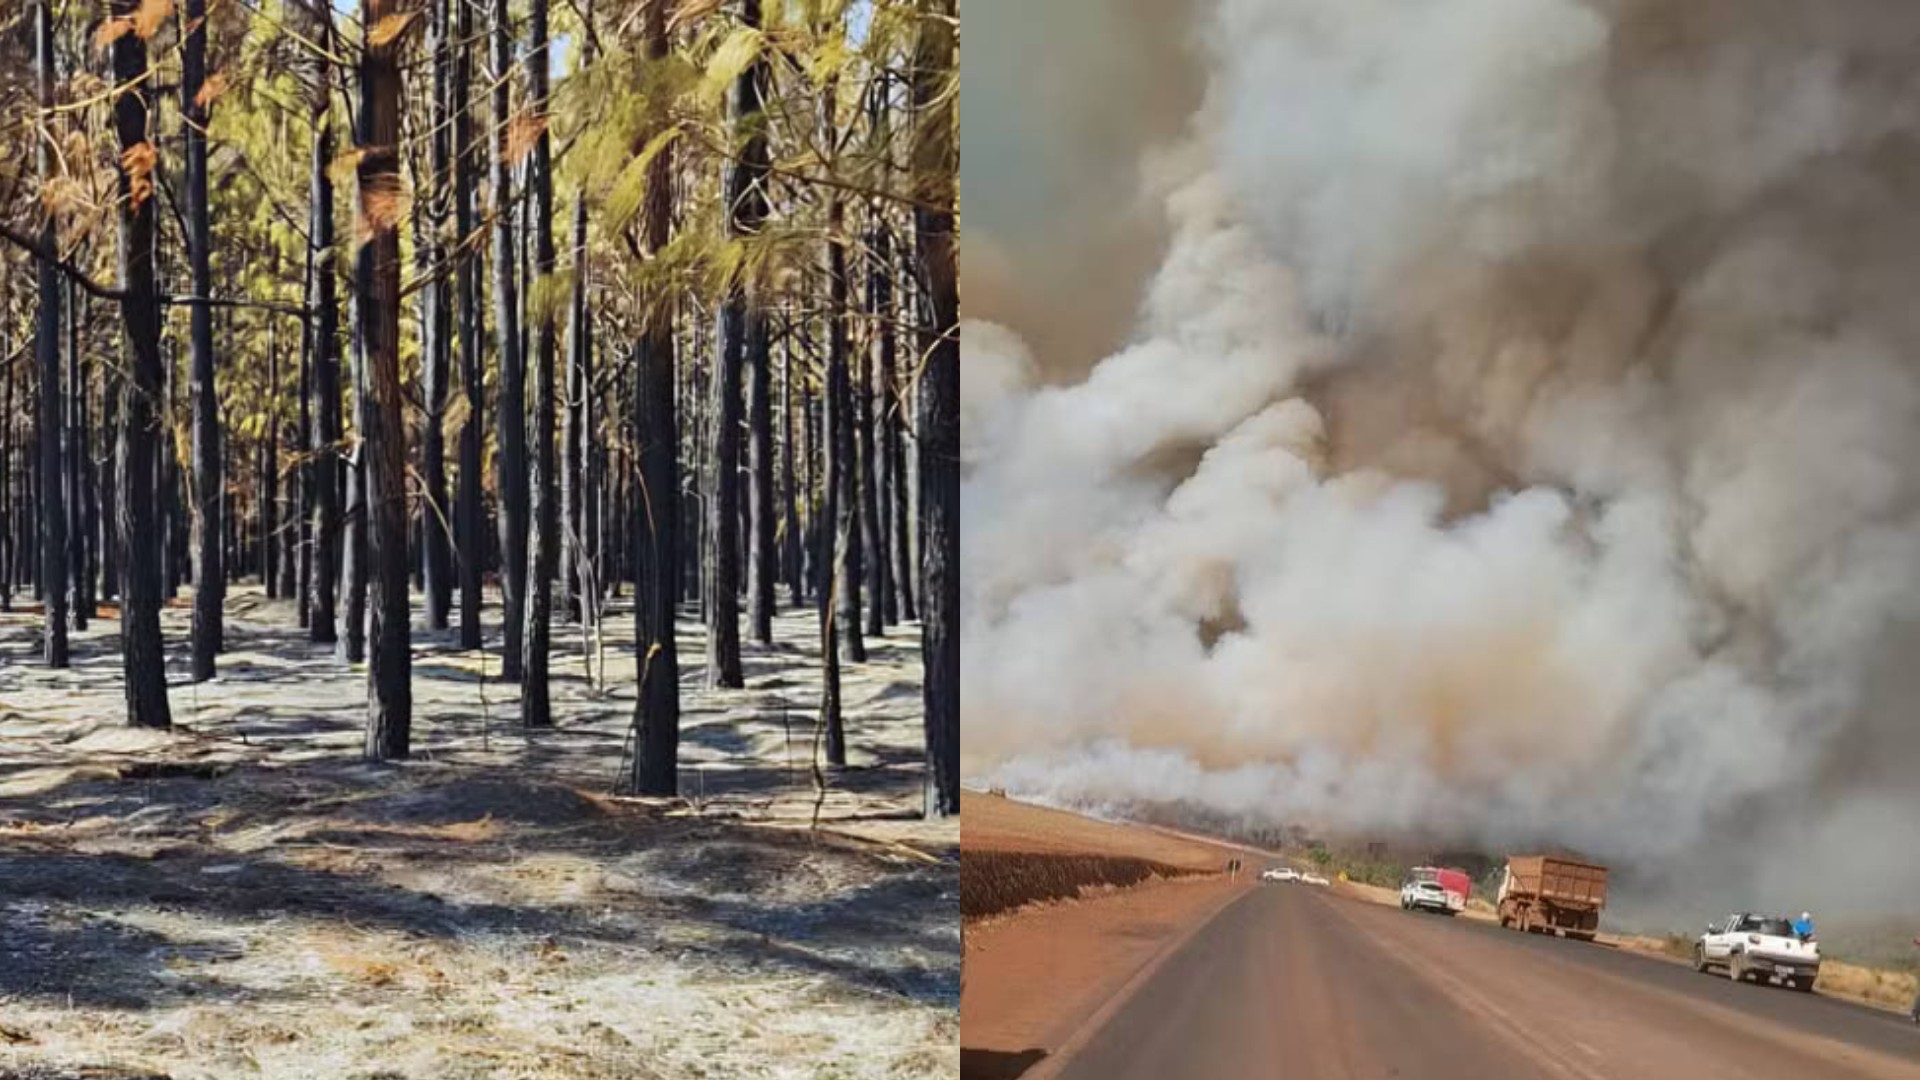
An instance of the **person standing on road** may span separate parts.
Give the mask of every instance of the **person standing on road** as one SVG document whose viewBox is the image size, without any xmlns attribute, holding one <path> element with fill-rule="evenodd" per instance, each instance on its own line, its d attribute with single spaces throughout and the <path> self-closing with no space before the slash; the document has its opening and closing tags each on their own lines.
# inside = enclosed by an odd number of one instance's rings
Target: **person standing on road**
<svg viewBox="0 0 1920 1080">
<path fill-rule="evenodd" d="M 1915 1025 L 1920 1025 L 1920 986 L 1916 990 L 1916 995 L 1909 1012 L 1910 1019 Z M 1920 946 L 1920 937 L 1915 937 L 1912 942 L 1917 946 Z"/>
</svg>

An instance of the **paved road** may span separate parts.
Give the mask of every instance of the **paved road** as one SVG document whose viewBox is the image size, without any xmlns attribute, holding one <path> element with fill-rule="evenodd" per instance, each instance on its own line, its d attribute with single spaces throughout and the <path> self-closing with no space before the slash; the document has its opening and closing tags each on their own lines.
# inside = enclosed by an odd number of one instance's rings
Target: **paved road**
<svg viewBox="0 0 1920 1080">
<path fill-rule="evenodd" d="M 1920 1031 L 1893 1015 L 1814 995 L 1695 973 L 1690 968 L 1595 945 L 1505 931 L 1483 923 L 1401 911 L 1303 886 L 1262 886 L 1233 902 L 1155 970 L 1084 1045 L 1044 1069 L 1072 1080 L 1239 1080 L 1243 1078 L 1486 1080 L 1557 1078 L 1572 1080 L 1920 1078 Z"/>
</svg>

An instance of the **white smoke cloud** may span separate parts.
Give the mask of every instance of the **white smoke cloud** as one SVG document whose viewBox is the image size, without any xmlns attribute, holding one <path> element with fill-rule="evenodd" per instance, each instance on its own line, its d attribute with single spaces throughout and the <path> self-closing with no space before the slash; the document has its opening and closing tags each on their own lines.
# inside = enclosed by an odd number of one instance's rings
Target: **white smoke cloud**
<svg viewBox="0 0 1920 1080">
<path fill-rule="evenodd" d="M 1735 860 L 1756 888 L 1809 889 L 1834 906 L 1920 884 L 1920 860 L 1874 858 L 1920 810 L 1920 729 L 1896 670 L 1920 607 L 1920 166 L 1920 8 L 1890 2 L 1583 0 L 1215 0 L 1206 29 L 1212 80 L 1186 153 L 1161 161 L 1171 241 L 1129 344 L 1075 385 L 1036 389 L 1026 348 L 1007 330 L 968 325 L 963 636 L 968 768 L 1020 790 L 1082 804 L 1184 798 L 1255 818 L 1498 844 L 1562 843 L 1649 866 L 1768 830 L 1802 839 L 1815 863 L 1854 875 L 1849 885 L 1789 883 Z"/>
</svg>

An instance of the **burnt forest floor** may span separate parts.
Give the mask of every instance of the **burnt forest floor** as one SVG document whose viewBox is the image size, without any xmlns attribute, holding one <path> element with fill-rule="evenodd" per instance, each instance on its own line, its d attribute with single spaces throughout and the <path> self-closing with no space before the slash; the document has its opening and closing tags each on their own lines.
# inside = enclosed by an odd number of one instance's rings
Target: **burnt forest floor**
<svg viewBox="0 0 1920 1080">
<path fill-rule="evenodd" d="M 919 822 L 922 718 L 917 625 L 871 641 L 871 661 L 844 669 L 850 764 L 817 793 L 811 766 L 819 685 L 817 626 L 810 610 L 782 613 L 773 648 L 744 645 L 745 691 L 704 691 L 703 633 L 696 620 L 682 620 L 682 800 L 635 800 L 614 795 L 632 723 L 634 668 L 630 612 L 616 603 L 607 625 L 603 690 L 588 685 L 578 627 L 555 622 L 554 729 L 528 734 L 517 725 L 517 688 L 497 682 L 498 656 L 458 650 L 454 634 L 422 631 L 415 608 L 413 761 L 380 765 L 360 761 L 366 676 L 294 628 L 293 606 L 243 586 L 231 593 L 219 677 L 197 686 L 186 680 L 187 608 L 177 600 L 165 613 L 174 732 L 124 728 L 116 621 L 110 610 L 74 639 L 71 671 L 41 668 L 37 615 L 0 614 L 0 1077 L 393 1077 L 896 1077 L 952 1075 L 958 1070 L 959 822 Z"/>
</svg>

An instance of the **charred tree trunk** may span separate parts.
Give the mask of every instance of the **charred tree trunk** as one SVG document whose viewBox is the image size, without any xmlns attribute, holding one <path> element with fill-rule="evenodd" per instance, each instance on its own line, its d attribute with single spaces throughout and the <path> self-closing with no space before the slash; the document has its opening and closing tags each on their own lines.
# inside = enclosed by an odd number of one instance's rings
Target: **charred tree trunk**
<svg viewBox="0 0 1920 1080">
<path fill-rule="evenodd" d="M 311 217 L 310 230 L 313 311 L 311 317 L 312 391 L 316 413 L 310 464 L 313 492 L 311 589 L 309 635 L 312 642 L 326 644 L 338 641 L 336 604 L 342 535 L 339 497 L 341 406 L 334 257 L 333 185 L 327 171 L 333 156 L 333 137 L 329 112 L 327 61 L 316 57 L 309 87 L 314 135 L 311 169 Z M 331 43 L 331 9 L 324 4 L 314 7 L 320 14 L 321 42 Z"/>
<path fill-rule="evenodd" d="M 955 177 L 958 163 L 952 81 L 956 73 L 955 0 L 924 0 L 931 18 L 922 19 L 916 46 L 912 92 L 916 119 L 913 154 L 916 235 L 928 306 L 923 351 L 928 358 L 920 381 L 919 449 L 924 529 L 923 651 L 927 771 L 924 811 L 930 818 L 960 813 L 960 537 L 961 519 L 959 443 L 960 358 L 958 288 L 954 228 Z"/>
<path fill-rule="evenodd" d="M 69 663 L 67 596 L 69 571 L 64 490 L 66 484 L 63 451 L 65 420 L 61 394 L 61 323 L 62 289 L 57 267 L 47 258 L 37 261 L 39 291 L 36 348 L 40 379 L 38 418 L 38 541 L 44 609 L 44 660 L 50 668 L 66 668 Z M 51 0 L 39 0 L 35 13 L 36 90 L 41 108 L 50 112 L 54 104 L 54 50 Z M 38 171 L 43 184 L 53 178 L 54 162 L 50 138 L 35 139 Z M 57 251 L 57 233 L 53 213 L 47 209 L 41 228 L 40 247 L 47 252 Z"/>
<path fill-rule="evenodd" d="M 118 455 L 115 449 L 119 427 L 122 364 L 99 364 L 100 376 L 101 421 L 99 427 L 100 456 L 94 466 L 98 476 L 98 508 L 95 539 L 100 567 L 100 599 L 118 602 L 121 595 L 121 540 L 117 525 L 118 496 L 116 482 Z M 4 460 L 4 452 L 0 450 L 0 460 Z"/>
<path fill-rule="evenodd" d="M 90 491 L 86 480 L 89 458 L 86 416 L 87 384 L 83 370 L 81 289 L 71 279 L 64 282 L 67 308 L 66 361 L 67 392 L 63 460 L 65 471 L 67 525 L 68 603 L 70 626 L 75 631 L 86 631 L 91 608 L 92 588 L 88 555 Z"/>
<path fill-rule="evenodd" d="M 128 723 L 134 726 L 165 729 L 171 726 L 159 616 L 161 584 L 160 548 L 142 539 L 155 536 L 158 519 L 158 480 L 155 455 L 159 429 L 157 405 L 163 390 L 157 293 L 153 261 L 155 204 L 151 176 L 152 148 L 147 139 L 149 85 L 146 41 L 134 34 L 122 34 L 112 42 L 114 79 L 120 90 L 113 107 L 120 149 L 119 186 L 119 256 L 122 290 L 121 308 L 131 363 L 122 387 L 116 485 L 125 577 L 121 638 Z M 139 0 L 112 0 L 113 16 L 130 18 Z"/>
<path fill-rule="evenodd" d="M 874 376 L 880 367 L 878 352 L 889 339 L 881 323 L 885 290 L 885 262 L 873 254 L 867 261 L 866 304 L 869 330 L 866 347 L 856 361 L 854 388 L 860 530 L 868 599 L 866 633 L 875 637 L 884 635 L 886 606 L 891 597 L 891 578 L 878 495 L 882 470 L 876 459 Z M 869 229 L 870 244 L 879 230 Z"/>
<path fill-rule="evenodd" d="M 828 464 L 825 477 L 833 509 L 825 515 L 824 526 L 832 531 L 832 586 L 837 612 L 836 623 L 846 660 L 858 663 L 867 659 L 860 617 L 862 577 L 856 464 L 857 420 L 853 400 L 849 336 L 846 323 L 849 296 L 843 205 L 836 194 L 829 203 L 829 328 L 826 370 L 824 438 Z"/>
<path fill-rule="evenodd" d="M 798 398 L 794 392 L 793 331 L 789 326 L 783 338 L 782 359 L 782 412 L 783 424 L 781 489 L 783 522 L 782 551 L 783 573 L 789 585 L 791 606 L 798 608 L 804 604 L 804 587 L 802 581 L 801 526 L 797 515 L 796 478 L 794 467 L 796 429 L 793 418 Z"/>
<path fill-rule="evenodd" d="M 368 546 L 368 494 L 366 486 L 366 394 L 361 391 L 367 363 L 362 311 L 366 303 L 357 272 L 349 308 L 353 424 L 352 449 L 346 460 L 346 509 L 344 517 L 343 608 L 339 653 L 345 663 L 364 662 L 367 624 Z"/>
<path fill-rule="evenodd" d="M 491 7 L 492 111 L 492 159 L 494 308 L 499 370 L 498 445 L 496 453 L 502 588 L 504 604 L 503 680 L 519 681 L 522 671 L 522 644 L 527 583 L 528 479 L 526 464 L 525 387 L 514 254 L 512 186 L 508 142 L 511 100 L 509 85 L 513 56 L 507 0 L 493 0 Z"/>
<path fill-rule="evenodd" d="M 883 342 L 880 377 L 884 404 L 881 433 L 883 443 L 881 451 L 888 463 L 887 505 L 882 510 L 890 515 L 889 554 L 893 569 L 892 577 L 900 618 L 909 621 L 917 619 L 915 596 L 919 573 L 912 555 L 913 485 L 909 474 L 905 443 L 905 435 L 910 408 L 898 371 L 897 340 L 891 325 L 900 319 L 902 306 L 889 288 L 887 339 Z M 881 238 L 884 245 L 891 249 L 891 233 L 883 223 Z"/>
<path fill-rule="evenodd" d="M 448 0 L 455 13 L 451 107 L 453 111 L 454 209 L 459 256 L 454 269 L 460 340 L 462 390 L 468 410 L 460 435 L 457 552 L 460 589 L 460 644 L 463 649 L 481 649 L 482 568 L 485 557 L 484 516 L 482 512 L 482 453 L 483 395 L 479 283 L 474 270 L 474 187 L 475 163 L 470 102 L 472 63 L 472 4 Z"/>
<path fill-rule="evenodd" d="M 723 301 L 719 330 L 719 358 L 715 373 L 711 439 L 712 485 L 705 542 L 711 569 L 710 594 L 707 598 L 708 647 L 707 686 L 740 688 L 744 684 L 739 651 L 740 535 L 741 510 L 739 480 L 741 425 L 741 383 L 743 366 L 765 365 L 765 325 L 757 311 L 750 314 L 747 282 L 734 281 Z M 728 164 L 725 192 L 729 233 L 736 238 L 758 234 L 765 216 L 764 176 L 767 156 L 762 105 L 764 67 L 757 59 L 735 79 L 730 93 L 729 116 L 733 140 L 741 146 L 740 158 Z M 744 27 L 758 28 L 762 21 L 760 0 L 742 0 L 741 21 Z M 759 545 L 755 543 L 752 563 L 759 569 Z M 752 599 L 757 605 L 760 592 L 756 578 Z"/>
<path fill-rule="evenodd" d="M 554 376 L 556 345 L 551 303 L 540 303 L 534 313 L 533 343 L 534 365 L 533 466 L 531 516 L 531 549 L 529 553 L 521 710 L 523 727 L 538 728 L 552 726 L 548 673 L 550 646 L 552 585 L 558 556 L 558 509 L 554 498 L 556 485 Z M 551 278 L 556 258 L 552 234 L 552 174 L 550 138 L 543 123 L 533 147 L 530 172 L 532 231 L 535 281 Z M 532 0 L 528 68 L 532 111 L 545 120 L 549 80 L 547 0 Z"/>
<path fill-rule="evenodd" d="M 312 548 L 311 515 L 314 495 L 312 462 L 308 456 L 314 441 L 312 421 L 312 352 L 314 337 L 311 331 L 311 308 L 314 298 L 313 250 L 310 243 L 306 249 L 302 297 L 310 312 L 309 321 L 302 322 L 297 396 L 299 411 L 294 447 L 299 459 L 292 523 L 296 536 L 297 572 L 293 596 L 295 601 L 297 627 L 307 630 L 311 625 Z"/>
<path fill-rule="evenodd" d="M 363 25 L 369 29 L 362 51 L 357 219 L 358 334 L 361 354 L 355 370 L 359 387 L 360 458 L 371 565 L 371 653 L 365 754 L 375 760 L 407 758 L 410 748 L 410 646 L 404 427 L 400 367 L 400 106 L 402 91 L 399 56 L 405 36 L 379 35 L 374 29 L 397 8 L 399 0 L 365 0 Z"/>
<path fill-rule="evenodd" d="M 451 606 L 453 570 L 449 540 L 451 522 L 446 473 L 446 454 L 443 428 L 450 390 L 450 327 L 449 282 L 437 269 L 447 254 L 443 243 L 445 222 L 444 177 L 448 168 L 448 3 L 436 0 L 429 7 L 428 27 L 432 88 L 429 189 L 425 194 L 426 233 L 415 240 L 428 281 L 423 291 L 423 375 L 422 480 L 424 491 L 421 528 L 421 544 L 428 629 L 446 629 Z"/>
<path fill-rule="evenodd" d="M 676 376 L 672 296 L 651 296 L 636 353 L 635 431 L 639 457 L 639 485 L 631 501 L 635 546 L 635 602 L 639 684 L 635 718 L 634 752 L 630 784 L 637 795 L 677 796 L 677 753 L 680 720 L 679 669 L 674 623 L 681 587 L 679 488 L 679 421 L 675 402 Z M 671 191 L 672 159 L 670 146 L 650 161 L 646 180 L 642 243 L 649 254 L 660 252 L 668 244 L 672 213 Z M 665 5 L 651 4 L 643 16 L 645 57 L 656 62 L 667 56 Z"/>
<path fill-rule="evenodd" d="M 825 727 L 828 763 L 837 766 L 846 765 L 846 745 L 842 713 L 840 655 L 835 640 L 844 640 L 850 660 L 864 660 L 857 595 L 850 599 L 848 593 L 859 589 L 859 577 L 850 562 L 849 551 L 857 532 L 852 497 L 854 442 L 848 367 L 849 344 L 846 323 L 848 293 L 842 202 L 836 193 L 829 196 L 827 342 L 823 429 L 824 471 L 823 528 L 830 530 L 831 547 L 822 559 L 820 592 L 823 672 L 822 721 Z"/>
<path fill-rule="evenodd" d="M 195 538 L 193 578 L 192 678 L 197 682 L 213 678 L 223 637 L 222 614 L 225 584 L 221 519 L 223 468 L 213 352 L 212 308 L 199 302 L 190 309 L 193 499 Z M 186 207 L 191 288 L 195 297 L 203 300 L 211 296 L 210 215 L 207 169 L 206 125 L 209 109 L 200 92 L 205 80 L 206 19 L 205 0 L 186 0 L 185 17 L 189 29 L 184 44 L 181 92 L 186 155 Z"/>
<path fill-rule="evenodd" d="M 262 470 L 259 505 L 259 533 L 262 577 L 268 597 L 277 597 L 281 591 L 280 584 L 279 473 L 280 405 L 279 398 L 280 376 L 277 332 L 270 324 L 268 350 L 268 387 L 265 404 L 268 411 L 268 422 L 262 446 Z"/>
</svg>

